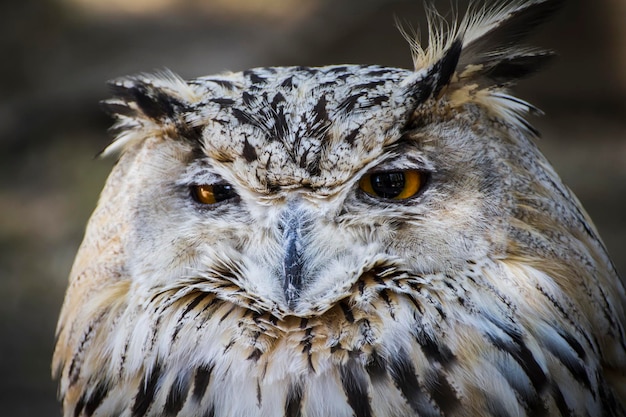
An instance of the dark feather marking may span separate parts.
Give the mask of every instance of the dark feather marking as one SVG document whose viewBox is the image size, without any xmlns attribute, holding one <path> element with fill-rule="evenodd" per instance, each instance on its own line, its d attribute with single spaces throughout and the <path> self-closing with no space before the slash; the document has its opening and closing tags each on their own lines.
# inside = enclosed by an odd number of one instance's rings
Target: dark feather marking
<svg viewBox="0 0 626 417">
<path fill-rule="evenodd" d="M 527 412 L 528 416 L 539 417 L 545 417 L 549 416 L 549 411 L 545 402 L 538 396 L 534 396 L 530 397 L 526 396 L 527 397 L 523 397 L 524 403 L 524 407 Z"/>
<path fill-rule="evenodd" d="M 367 319 L 359 320 L 359 325 L 360 331 L 362 338 L 360 342 L 366 345 L 371 345 L 375 343 L 376 339 L 372 331 L 371 322 Z"/>
<path fill-rule="evenodd" d="M 167 397 L 164 409 L 166 415 L 171 416 L 176 416 L 183 406 L 186 400 L 189 389 L 190 382 L 187 373 L 177 379 L 171 387 Z"/>
<path fill-rule="evenodd" d="M 619 339 L 623 340 L 621 326 L 616 323 L 615 318 L 612 313 L 613 309 L 611 307 L 606 291 L 602 286 L 598 285 L 597 289 L 600 293 L 602 301 L 604 302 L 602 308 L 602 312 L 610 327 L 607 333 L 612 336 L 614 335 L 614 329 L 618 329 L 619 335 L 621 337 L 615 339 Z M 594 282 L 598 282 L 595 273 L 593 276 Z M 626 346 L 622 341 L 622 347 Z M 602 243 L 599 244 L 603 245 Z"/>
<path fill-rule="evenodd" d="M 547 385 L 548 379 L 546 375 L 541 368 L 535 359 L 532 353 L 525 344 L 520 333 L 515 329 L 489 317 L 485 316 L 497 327 L 509 336 L 510 340 L 503 339 L 493 334 L 487 334 L 487 337 L 493 345 L 502 351 L 509 353 L 514 360 L 520 365 L 530 380 L 537 393 L 541 393 Z"/>
<path fill-rule="evenodd" d="M 374 350 L 371 354 L 368 361 L 365 366 L 365 368 L 370 377 L 370 380 L 374 383 L 383 379 L 384 379 L 387 374 L 387 364 L 384 358 L 383 358 Z"/>
<path fill-rule="evenodd" d="M 313 156 L 311 162 L 307 165 L 306 169 L 309 174 L 313 177 L 320 176 L 321 172 L 320 164 L 321 152 L 316 152 Z M 328 139 L 328 131 L 327 131 L 321 145 L 321 148 L 325 148 L 325 144 L 327 143 Z"/>
<path fill-rule="evenodd" d="M 233 90 L 235 88 L 233 83 L 230 81 L 226 80 L 210 79 L 205 80 L 219 85 L 221 85 L 220 86 L 229 90 Z"/>
<path fill-rule="evenodd" d="M 259 407 L 259 409 L 262 405 L 262 393 L 261 388 L 260 379 L 257 378 L 256 391 L 257 403 L 257 407 Z"/>
<path fill-rule="evenodd" d="M 386 290 L 387 289 L 382 289 L 379 293 L 380 296 L 383 300 L 387 306 L 387 308 L 392 319 L 395 320 L 395 313 L 393 305 Z"/>
<path fill-rule="evenodd" d="M 247 106 L 249 106 L 257 100 L 255 96 L 245 91 L 242 94 L 242 102 Z"/>
<path fill-rule="evenodd" d="M 456 358 L 452 351 L 445 345 L 437 343 L 436 339 L 419 327 L 416 331 L 415 336 L 416 340 L 421 347 L 422 351 L 429 361 L 439 363 L 445 368 L 447 368 L 456 362 Z"/>
<path fill-rule="evenodd" d="M 340 375 L 344 391 L 347 397 L 348 403 L 353 410 L 355 417 L 371 417 L 372 413 L 371 409 L 370 400 L 368 394 L 368 384 L 361 368 L 355 364 L 354 360 L 352 358 L 348 363 L 340 368 Z"/>
<path fill-rule="evenodd" d="M 579 330 L 579 334 L 583 337 L 589 346 L 593 346 L 594 344 L 587 333 L 581 330 L 579 324 L 575 322 L 571 319 L 569 314 L 558 301 L 557 299 L 548 292 L 540 285 L 536 285 L 535 287 L 545 298 L 549 300 L 552 304 L 560 313 L 562 317 L 566 320 L 574 327 Z"/>
<path fill-rule="evenodd" d="M 214 307 L 220 301 L 217 297 L 213 296 L 213 297 L 203 308 L 199 314 L 199 315 L 203 314 Z M 212 312 L 211 314 L 207 314 L 203 319 L 203 323 L 207 320 L 212 317 Z"/>
<path fill-rule="evenodd" d="M 432 398 L 439 408 L 443 415 L 453 415 L 453 413 L 461 404 L 457 394 L 446 378 L 445 374 L 442 372 L 435 372 L 432 379 L 429 391 Z"/>
<path fill-rule="evenodd" d="M 506 19 L 493 29 L 465 46 L 463 55 L 460 61 L 462 66 L 469 64 L 478 64 L 484 61 L 483 57 L 490 58 L 488 53 L 511 47 L 518 43 L 534 29 L 553 14 L 564 2 L 563 0 L 547 0 L 549 1 L 528 3 L 528 5 L 513 13 Z"/>
<path fill-rule="evenodd" d="M 236 305 L 232 305 L 222 316 L 219 320 L 219 323 L 222 323 L 237 307 Z"/>
<path fill-rule="evenodd" d="M 274 110 L 273 115 L 274 124 L 273 128 L 274 132 L 273 131 L 274 136 L 282 142 L 287 142 L 288 140 L 289 126 L 284 113 L 284 108 L 281 106 Z"/>
<path fill-rule="evenodd" d="M 308 74 L 314 76 L 323 71 L 316 67 L 302 66 L 298 66 L 294 68 L 294 69 L 299 72 L 303 72 Z"/>
<path fill-rule="evenodd" d="M 333 74 L 346 73 L 348 70 L 346 66 L 335 66 L 337 67 L 332 67 L 327 70 L 326 73 L 331 74 L 331 73 Z"/>
<path fill-rule="evenodd" d="M 343 73 L 345 74 L 341 74 L 336 77 L 339 80 L 344 81 L 352 77 L 352 74 L 350 73 Z"/>
<path fill-rule="evenodd" d="M 210 407 L 203 416 L 204 417 L 214 417 L 215 415 L 214 405 L 212 404 L 211 403 Z"/>
<path fill-rule="evenodd" d="M 513 96 L 507 95 L 500 95 L 499 98 L 513 102 L 520 105 L 528 107 L 530 112 L 537 115 L 543 115 L 543 112 L 538 108 L 529 103 L 522 100 Z M 473 260 L 471 264 L 470 261 L 467 261 L 466 261 L 467 263 L 472 265 L 476 265 L 476 264 Z M 564 198 L 568 198 L 570 197 L 564 196 Z M 551 184 L 555 185 L 554 183 Z M 562 192 L 561 195 L 563 195 Z"/>
<path fill-rule="evenodd" d="M 292 384 L 287 394 L 285 406 L 285 417 L 302 417 L 302 412 L 301 408 L 302 402 L 303 389 L 301 383 Z"/>
<path fill-rule="evenodd" d="M 354 317 L 350 307 L 344 302 L 340 302 L 339 304 L 346 319 L 349 323 L 354 323 Z"/>
<path fill-rule="evenodd" d="M 384 95 L 380 95 L 378 96 L 372 97 L 372 98 L 368 100 L 368 105 L 363 107 L 368 107 L 379 106 L 389 100 L 389 96 Z"/>
<path fill-rule="evenodd" d="M 245 70 L 244 72 L 243 70 L 243 75 L 249 78 L 252 84 L 264 84 L 268 81 L 266 79 L 262 77 L 254 71 L 252 70 Z"/>
<path fill-rule="evenodd" d="M 369 90 L 374 89 L 379 86 L 383 85 L 387 82 L 384 80 L 378 80 L 376 81 L 371 81 L 366 83 L 358 84 L 352 87 L 353 88 L 350 89 L 359 91 L 360 90 Z"/>
<path fill-rule="evenodd" d="M 232 114 L 240 123 L 244 124 L 248 124 L 261 130 L 266 131 L 267 127 L 263 123 L 258 120 L 252 115 L 238 108 L 232 108 Z"/>
<path fill-rule="evenodd" d="M 198 141 L 201 137 L 203 128 L 191 126 L 184 121 L 181 115 L 190 110 L 190 106 L 177 98 L 157 87 L 149 83 L 135 78 L 130 86 L 115 81 L 110 84 L 115 96 L 127 101 L 136 103 L 142 113 L 146 116 L 154 120 L 159 121 L 166 119 L 175 124 L 178 133 L 181 137 L 194 141 Z"/>
<path fill-rule="evenodd" d="M 358 102 L 359 98 L 367 94 L 367 92 L 362 91 L 357 93 L 356 93 L 349 96 L 340 102 L 340 104 L 336 108 L 346 113 L 351 112 L 355 107 Z"/>
<path fill-rule="evenodd" d="M 208 101 L 218 104 L 222 107 L 228 107 L 233 105 L 234 103 L 235 105 L 235 100 L 228 98 L 213 98 Z"/>
<path fill-rule="evenodd" d="M 284 96 L 281 92 L 277 92 L 272 100 L 271 105 L 273 109 L 277 108 L 278 104 L 286 102 L 286 100 Z"/>
<path fill-rule="evenodd" d="M 235 339 L 231 339 L 225 347 L 223 352 L 224 354 L 230 350 L 235 343 L 236 341 Z"/>
<path fill-rule="evenodd" d="M 430 403 L 429 399 L 421 389 L 418 382 L 414 366 L 405 351 L 399 351 L 389 362 L 389 371 L 395 384 L 398 388 L 413 410 L 419 415 L 423 417 L 440 417 L 441 413 Z"/>
<path fill-rule="evenodd" d="M 365 281 L 361 279 L 358 281 L 357 288 L 358 286 L 359 295 L 363 296 L 366 285 Z"/>
<path fill-rule="evenodd" d="M 135 399 L 132 409 L 132 417 L 139 417 L 144 416 L 153 402 L 157 387 L 158 382 L 161 376 L 161 365 L 157 363 L 154 366 L 147 380 L 140 382 L 140 386 Z"/>
<path fill-rule="evenodd" d="M 337 352 L 338 351 L 343 350 L 343 348 L 340 342 L 336 341 L 335 341 L 331 344 L 330 348 L 330 352 L 333 353 Z"/>
<path fill-rule="evenodd" d="M 549 340 L 544 340 L 545 344 L 547 348 L 569 371 L 572 376 L 580 383 L 586 387 L 588 391 L 590 391 L 595 398 L 596 394 L 595 390 L 591 388 L 591 383 L 588 376 L 584 362 L 581 361 L 579 357 L 574 357 L 571 352 L 566 351 L 556 344 L 553 343 Z"/>
<path fill-rule="evenodd" d="M 105 310 L 98 315 L 89 325 L 83 335 L 80 342 L 78 347 L 71 360 L 68 373 L 69 375 L 69 387 L 73 386 L 78 380 L 80 375 L 81 367 L 83 359 L 82 354 L 84 350 L 88 343 L 92 338 L 95 326 L 102 320 L 107 310 Z"/>
<path fill-rule="evenodd" d="M 309 367 L 311 371 L 315 372 L 315 369 L 312 362 L 312 354 L 311 352 L 313 336 L 311 328 L 307 328 L 305 331 L 305 335 L 301 343 L 302 343 L 303 347 L 302 352 L 307 354 L 307 358 Z"/>
<path fill-rule="evenodd" d="M 175 340 L 183 325 L 183 320 L 189 312 L 193 310 L 198 304 L 206 298 L 209 294 L 204 292 L 199 294 L 190 302 L 181 315 L 179 319 L 176 327 L 173 333 L 171 338 L 172 342 Z"/>
<path fill-rule="evenodd" d="M 246 358 L 249 360 L 251 360 L 255 362 L 261 357 L 263 353 L 260 349 L 256 348 L 254 349 L 253 349 L 249 356 Z"/>
<path fill-rule="evenodd" d="M 315 114 L 315 119 L 314 117 L 315 122 L 323 122 L 321 123 L 328 122 L 329 118 L 327 110 L 327 101 L 325 96 L 321 96 L 316 104 L 313 109 L 313 113 Z"/>
<path fill-rule="evenodd" d="M 586 353 L 584 349 L 579 342 L 575 339 L 573 335 L 558 328 L 557 333 L 563 338 L 576 353 L 579 359 L 583 361 L 586 359 Z"/>
<path fill-rule="evenodd" d="M 354 142 L 360 130 L 360 126 L 359 128 L 356 128 L 346 135 L 345 140 L 348 144 L 353 145 Z"/>
<path fill-rule="evenodd" d="M 545 52 L 543 53 L 538 53 L 514 56 L 505 57 L 499 60 L 491 67 L 484 72 L 485 76 L 497 83 L 505 84 L 509 82 L 523 78 L 537 71 L 546 64 L 553 57 L 552 53 Z"/>
<path fill-rule="evenodd" d="M 288 88 L 293 88 L 294 86 L 293 79 L 293 75 L 292 75 L 287 78 L 281 83 L 281 87 Z"/>
<path fill-rule="evenodd" d="M 187 139 L 193 143 L 197 143 L 199 145 L 202 138 L 203 130 L 204 128 L 201 126 L 192 126 L 186 123 L 181 124 L 179 123 L 177 124 L 178 134 L 182 137 Z"/>
<path fill-rule="evenodd" d="M 300 160 L 298 164 L 300 168 L 306 168 L 307 166 L 307 158 L 311 148 L 306 148 L 300 157 Z"/>
<path fill-rule="evenodd" d="M 441 302 L 432 297 L 429 293 L 422 293 L 422 294 L 426 299 L 435 309 L 439 315 L 442 320 L 445 321 L 447 320 L 447 315 L 443 308 Z"/>
<path fill-rule="evenodd" d="M 457 63 L 462 50 L 462 43 L 460 39 L 456 39 L 444 54 L 442 58 L 434 64 L 432 66 L 424 77 L 420 79 L 408 88 L 407 93 L 415 102 L 414 106 L 418 106 L 426 101 L 430 98 L 437 95 L 449 82 L 456 69 Z M 411 126 L 414 120 L 409 120 L 406 126 Z"/>
<path fill-rule="evenodd" d="M 375 77 L 379 77 L 384 76 L 390 73 L 389 69 L 374 69 L 376 70 L 369 71 L 365 74 L 368 76 Z"/>
<path fill-rule="evenodd" d="M 460 39 L 456 39 L 445 53 L 443 57 L 436 63 L 434 67 L 429 73 L 428 78 L 434 71 L 436 79 L 432 95 L 437 96 L 444 87 L 447 86 L 456 69 L 463 47 L 462 41 Z M 422 102 L 419 98 L 417 102 Z"/>
<path fill-rule="evenodd" d="M 543 398 L 539 396 L 534 387 L 528 385 L 524 379 L 517 377 L 513 371 L 512 373 L 505 363 L 499 368 L 501 374 L 506 380 L 510 387 L 516 392 L 521 404 L 527 412 L 527 415 L 535 417 L 547 416 L 550 413 Z M 501 365 L 498 362 L 497 365 Z"/>
<path fill-rule="evenodd" d="M 184 107 L 183 103 L 174 97 L 154 87 L 143 84 L 136 84 L 127 91 L 145 115 L 155 120 L 163 119 L 163 115 L 168 118 L 173 118 L 178 111 Z"/>
<path fill-rule="evenodd" d="M 75 407 L 74 410 L 74 417 L 79 417 L 84 408 L 85 404 L 85 402 L 86 392 L 83 392 L 83 393 L 77 402 Z"/>
<path fill-rule="evenodd" d="M 210 382 L 212 371 L 213 373 L 214 364 L 206 365 L 206 364 L 197 368 L 194 378 L 193 399 L 197 402 L 201 401 L 207 389 Z"/>
<path fill-rule="evenodd" d="M 405 297 L 409 299 L 409 300 L 420 314 L 423 315 L 424 313 L 424 309 L 422 305 L 411 295 L 405 295 Z"/>
<path fill-rule="evenodd" d="M 258 157 L 255 149 L 249 142 L 247 137 L 245 137 L 244 140 L 243 152 L 242 153 L 247 162 L 251 162 L 255 161 Z"/>
<path fill-rule="evenodd" d="M 88 399 L 85 404 L 85 415 L 88 417 L 92 416 L 107 395 L 109 391 L 109 384 L 105 381 L 100 381 L 90 395 Z"/>
<path fill-rule="evenodd" d="M 608 385 L 600 383 L 600 402 L 603 406 L 604 416 L 622 416 L 626 415 L 626 411 L 623 407 L 622 404 Z"/>
<path fill-rule="evenodd" d="M 522 117 L 516 117 L 517 121 L 534 137 L 538 138 L 541 137 L 541 132 L 538 130 Z"/>
<path fill-rule="evenodd" d="M 553 383 L 552 390 L 552 396 L 559 411 L 562 417 L 573 417 L 574 415 L 573 410 L 569 408 L 561 391 L 557 385 Z"/>
</svg>

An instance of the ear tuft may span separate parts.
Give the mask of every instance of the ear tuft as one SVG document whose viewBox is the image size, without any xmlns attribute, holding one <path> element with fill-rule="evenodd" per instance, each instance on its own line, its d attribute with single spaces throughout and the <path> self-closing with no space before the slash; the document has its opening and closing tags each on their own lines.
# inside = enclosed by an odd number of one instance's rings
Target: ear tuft
<svg viewBox="0 0 626 417">
<path fill-rule="evenodd" d="M 443 92 L 454 105 L 474 102 L 485 106 L 500 116 L 509 119 L 524 130 L 532 132 L 527 123 L 521 118 L 521 114 L 533 110 L 532 106 L 520 100 L 507 100 L 502 98 L 506 95 L 505 89 L 520 79 L 538 70 L 553 56 L 552 52 L 527 47 L 520 43 L 533 29 L 548 18 L 560 7 L 564 0 L 531 0 L 525 1 L 502 2 L 492 7 L 472 8 L 459 24 L 448 24 L 431 9 L 429 17 L 429 48 L 422 48 L 416 41 L 411 41 L 414 63 L 417 74 L 425 74 L 413 84 L 414 94 L 418 99 L 418 104 L 431 97 L 437 97 Z"/>
<path fill-rule="evenodd" d="M 196 136 L 198 132 L 186 120 L 186 116 L 191 110 L 193 105 L 200 100 L 190 85 L 169 70 L 153 75 L 141 75 L 114 80 L 109 82 L 114 98 L 101 102 L 103 109 L 115 118 L 116 122 L 111 129 L 116 136 L 115 140 L 100 154 L 105 156 L 122 151 L 129 146 L 150 136 L 168 134 L 188 138 Z"/>
</svg>

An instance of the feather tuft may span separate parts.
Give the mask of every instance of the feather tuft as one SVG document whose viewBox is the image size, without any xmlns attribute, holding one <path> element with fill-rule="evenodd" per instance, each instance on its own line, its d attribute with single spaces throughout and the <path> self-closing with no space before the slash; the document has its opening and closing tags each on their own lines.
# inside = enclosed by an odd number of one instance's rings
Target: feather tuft
<svg viewBox="0 0 626 417">
<path fill-rule="evenodd" d="M 493 6 L 471 6 L 464 18 L 457 22 L 449 23 L 432 8 L 428 9 L 428 44 L 424 48 L 416 38 L 410 39 L 405 30 L 401 32 L 409 40 L 415 69 L 418 73 L 427 72 L 421 83 L 432 84 L 434 79 L 437 86 L 433 95 L 447 86 L 445 94 L 453 106 L 457 106 L 472 102 L 483 105 L 504 120 L 534 135 L 536 131 L 523 119 L 523 114 L 535 111 L 534 107 L 524 101 L 515 99 L 507 94 L 506 89 L 522 78 L 538 70 L 553 56 L 552 52 L 526 46 L 520 43 L 532 30 L 555 12 L 563 2 L 562 0 L 537 0 L 529 1 L 500 2 Z M 448 59 L 452 55 L 457 56 L 455 61 Z M 455 67 L 451 69 L 449 63 L 454 62 Z"/>
</svg>

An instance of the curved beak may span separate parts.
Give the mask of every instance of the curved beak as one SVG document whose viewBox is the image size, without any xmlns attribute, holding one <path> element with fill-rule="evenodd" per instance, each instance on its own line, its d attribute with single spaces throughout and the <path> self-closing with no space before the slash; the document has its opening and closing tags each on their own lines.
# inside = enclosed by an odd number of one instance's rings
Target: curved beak
<svg viewBox="0 0 626 417">
<path fill-rule="evenodd" d="M 305 279 L 306 273 L 305 268 L 304 249 L 307 242 L 310 229 L 310 213 L 304 210 L 297 208 L 295 202 L 290 202 L 283 213 L 281 214 L 279 228 L 282 232 L 283 252 L 282 272 L 283 282 L 283 290 L 287 304 L 290 308 L 294 308 L 305 284 Z"/>
</svg>

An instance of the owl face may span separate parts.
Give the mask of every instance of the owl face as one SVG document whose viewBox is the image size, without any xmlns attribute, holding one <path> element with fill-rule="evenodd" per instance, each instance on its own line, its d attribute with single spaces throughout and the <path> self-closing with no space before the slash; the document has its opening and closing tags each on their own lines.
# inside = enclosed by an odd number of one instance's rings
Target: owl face
<svg viewBox="0 0 626 417">
<path fill-rule="evenodd" d="M 75 262 L 59 324 L 54 362 L 66 416 L 358 416 L 453 416 L 624 415 L 622 403 L 626 360 L 624 330 L 626 294 L 605 250 L 585 212 L 532 142 L 535 131 L 521 116 L 535 108 L 508 94 L 505 88 L 543 63 L 549 54 L 517 45 L 525 31 L 557 5 L 554 0 L 505 5 L 467 17 L 450 36 L 433 31 L 429 50 L 413 45 L 415 70 L 355 65 L 259 68 L 184 81 L 170 73 L 123 78 L 112 83 L 115 98 L 103 103 L 116 119 L 117 137 L 104 154 L 121 153 L 91 219 Z"/>
<path fill-rule="evenodd" d="M 500 251 L 496 229 L 503 214 L 501 173 L 494 160 L 502 156 L 495 149 L 490 156 L 488 150 L 496 134 L 511 136 L 505 129 L 489 133 L 471 127 L 488 121 L 472 115 L 471 109 L 453 118 L 451 109 L 442 109 L 442 115 L 419 129 L 411 125 L 424 122 L 414 113 L 417 101 L 415 91 L 427 89 L 433 75 L 376 66 L 333 66 L 321 68 L 262 68 L 234 74 L 203 78 L 188 84 L 200 101 L 195 104 L 193 135 L 182 136 L 176 128 L 171 135 L 149 139 L 134 157 L 133 165 L 141 166 L 140 186 L 129 195 L 136 219 L 154 219 L 135 224 L 133 247 L 146 254 L 137 260 L 143 270 L 134 275 L 138 285 L 151 289 L 174 284 L 179 278 L 202 277 L 218 285 L 229 283 L 230 295 L 254 310 L 277 310 L 284 315 L 320 314 L 349 295 L 361 276 L 376 268 L 391 266 L 419 274 L 452 270 L 472 258 Z"/>
</svg>

